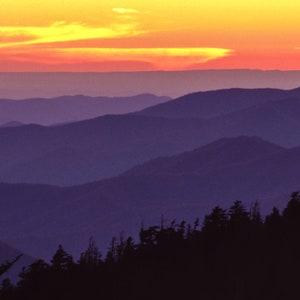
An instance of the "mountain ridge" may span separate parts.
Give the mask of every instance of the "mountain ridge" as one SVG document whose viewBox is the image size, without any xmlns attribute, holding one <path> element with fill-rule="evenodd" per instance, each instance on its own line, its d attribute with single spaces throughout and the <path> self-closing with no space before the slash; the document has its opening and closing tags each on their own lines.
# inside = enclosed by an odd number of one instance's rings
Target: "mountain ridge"
<svg viewBox="0 0 300 300">
<path fill-rule="evenodd" d="M 94 118 L 102 115 L 111 114 L 123 114 L 137 111 L 149 106 L 171 100 L 171 98 L 164 96 L 156 96 L 152 94 L 139 94 L 139 95 L 128 97 L 94 97 L 82 95 L 67 96 L 63 96 L 52 98 L 36 98 L 16 100 L 4 99 L 0 99 L 0 123 L 7 123 L 13 121 L 27 124 L 30 123 L 34 123 L 42 125 L 53 125 L 59 123 L 67 123 L 81 120 Z"/>
<path fill-rule="evenodd" d="M 139 166 L 136 166 L 124 173 L 126 175 L 130 175 L 139 176 L 140 172 L 146 173 L 155 171 L 155 167 L 159 169 L 167 169 L 169 164 L 175 164 L 175 168 L 171 169 L 170 171 L 190 172 L 194 170 L 197 171 L 197 168 L 201 167 L 201 169 L 209 167 L 210 163 L 221 165 L 225 162 L 230 165 L 232 163 L 237 164 L 241 161 L 248 160 L 250 161 L 271 153 L 276 153 L 285 149 L 284 148 L 264 140 L 255 136 L 251 137 L 247 136 L 239 136 L 234 138 L 223 138 L 203 146 L 199 148 L 176 155 L 168 157 L 157 158 L 149 161 Z M 251 146 L 251 150 L 249 145 L 249 143 Z"/>
<path fill-rule="evenodd" d="M 242 135 L 255 136 L 284 147 L 295 147 L 299 145 L 300 117 L 300 97 L 290 97 L 275 101 L 272 94 L 277 94 L 278 90 L 267 89 L 272 101 L 262 97 L 256 100 L 257 104 L 253 104 L 252 100 L 258 91 L 243 90 L 243 94 L 250 93 L 249 100 L 246 96 L 247 108 L 240 109 L 234 106 L 237 110 L 206 119 L 193 117 L 187 118 L 178 118 L 162 117 L 132 113 L 120 115 L 108 115 L 66 124 L 48 127 L 32 124 L 16 127 L 0 127 L 0 181 L 11 182 L 44 183 L 59 185 L 74 185 L 116 176 L 136 165 L 161 156 L 168 156 L 177 154 L 197 148 L 223 137 L 236 137 Z M 225 98 L 219 97 L 224 91 L 213 91 L 208 95 L 219 95 L 214 101 L 226 103 Z M 234 103 L 243 97 L 238 96 L 240 89 L 232 89 L 224 92 L 235 95 Z M 280 95 L 275 97 L 280 98 L 282 94 L 300 93 L 300 89 L 289 91 L 279 90 Z M 172 100 L 164 105 L 172 105 L 178 100 Z M 267 91 L 263 89 L 258 92 L 263 95 Z M 189 111 L 194 109 L 186 105 Z M 214 104 L 208 110 L 216 108 Z"/>
<path fill-rule="evenodd" d="M 119 176 L 81 185 L 68 187 L 59 187 L 47 185 L 17 184 L 0 184 L 1 210 L 5 216 L 0 220 L 0 239 L 5 240 L 23 250 L 37 256 L 47 257 L 52 254 L 60 242 L 76 256 L 83 250 L 87 243 L 87 236 L 101 237 L 100 249 L 106 249 L 111 237 L 123 231 L 127 234 L 136 235 L 136 231 L 143 220 L 145 224 L 158 222 L 162 214 L 167 220 L 177 218 L 184 218 L 189 221 L 193 221 L 198 217 L 202 218 L 213 206 L 218 205 L 226 206 L 236 199 L 242 200 L 248 206 L 256 200 L 261 200 L 263 211 L 271 208 L 275 205 L 281 207 L 286 200 L 283 196 L 299 188 L 300 183 L 297 175 L 300 162 L 300 147 L 289 149 L 283 149 L 261 139 L 244 137 L 227 140 L 228 145 L 240 142 L 244 139 L 243 149 L 250 149 L 249 154 L 237 156 L 238 148 L 232 153 L 231 147 L 227 147 L 227 155 L 220 153 L 226 158 L 222 164 L 214 159 L 207 169 L 203 167 L 208 162 L 204 162 L 197 166 L 197 172 L 193 170 L 171 172 L 141 173 L 135 175 L 126 172 Z M 197 150 L 212 153 L 212 158 L 220 155 L 218 148 L 220 141 Z M 258 142 L 264 146 L 251 153 L 252 146 Z M 181 155 L 189 156 L 189 152 Z M 159 165 L 164 169 L 164 163 Z"/>
<path fill-rule="evenodd" d="M 136 113 L 139 114 L 159 117 L 180 118 L 195 117 L 207 119 L 215 117 L 248 108 L 254 105 L 261 104 L 269 101 L 280 100 L 292 96 L 300 97 L 300 88 L 288 90 L 266 88 L 254 89 L 233 88 L 229 89 L 224 89 L 211 91 L 197 92 L 185 95 L 170 102 L 159 104 L 145 109 Z"/>
</svg>

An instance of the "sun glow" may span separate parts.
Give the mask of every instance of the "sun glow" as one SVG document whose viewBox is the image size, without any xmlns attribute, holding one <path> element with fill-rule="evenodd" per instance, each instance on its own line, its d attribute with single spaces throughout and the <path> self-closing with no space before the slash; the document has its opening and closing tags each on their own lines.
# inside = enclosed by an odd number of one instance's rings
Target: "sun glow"
<svg viewBox="0 0 300 300">
<path fill-rule="evenodd" d="M 4 0 L 0 2 L 0 71 L 33 71 L 37 68 L 48 70 L 49 65 L 56 65 L 58 70 L 68 71 L 73 63 L 72 71 L 86 71 L 90 70 L 103 71 L 99 62 L 106 62 L 106 71 L 110 70 L 108 64 L 113 63 L 113 70 L 118 70 L 117 63 L 124 65 L 120 70 L 136 70 L 137 62 L 142 70 L 144 66 L 148 68 L 166 69 L 215 68 L 300 69 L 300 53 L 299 49 L 300 39 L 300 19 L 298 15 L 300 8 L 300 2 L 296 0 L 284 1 L 256 0 L 245 2 L 230 0 L 192 1 L 167 0 L 163 1 L 154 0 L 150 2 L 141 0 L 104 0 L 100 1 L 90 0 L 83 1 L 59 0 L 16 0 L 12 1 Z M 95 70 L 95 63 L 100 67 Z"/>
</svg>

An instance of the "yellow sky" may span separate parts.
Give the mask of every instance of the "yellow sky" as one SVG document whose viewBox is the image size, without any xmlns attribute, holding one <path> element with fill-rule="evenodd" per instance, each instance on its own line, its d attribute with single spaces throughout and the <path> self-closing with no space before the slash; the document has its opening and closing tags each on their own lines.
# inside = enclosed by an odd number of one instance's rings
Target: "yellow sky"
<svg viewBox="0 0 300 300">
<path fill-rule="evenodd" d="M 114 62 L 112 70 L 119 71 L 116 62 L 120 61 L 120 71 L 124 70 L 123 63 L 127 61 L 125 70 L 143 70 L 143 65 L 147 64 L 149 69 L 157 69 L 228 68 L 287 69 L 300 69 L 300 16 L 300 0 L 250 0 L 246 1 L 224 0 L 187 0 L 183 1 L 173 0 L 122 0 L 12 0 L 0 0 L 0 71 L 34 71 L 37 66 L 44 67 L 46 72 L 49 66 L 57 65 L 57 71 L 68 70 L 69 64 L 78 64 L 78 71 L 88 71 L 90 64 L 97 64 L 99 72 L 103 63 Z"/>
</svg>

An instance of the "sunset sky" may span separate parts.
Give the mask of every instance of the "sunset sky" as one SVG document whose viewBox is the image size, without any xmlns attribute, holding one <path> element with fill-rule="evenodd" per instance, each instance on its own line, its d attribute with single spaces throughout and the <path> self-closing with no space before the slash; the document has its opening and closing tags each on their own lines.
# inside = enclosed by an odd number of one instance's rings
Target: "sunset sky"
<svg viewBox="0 0 300 300">
<path fill-rule="evenodd" d="M 0 71 L 133 71 L 166 70 L 221 69 L 233 69 L 244 68 L 269 70 L 273 69 L 286 70 L 300 69 L 300 0 L 250 0 L 246 1 L 228 0 L 148 0 L 12 0 L 0 0 Z"/>
</svg>

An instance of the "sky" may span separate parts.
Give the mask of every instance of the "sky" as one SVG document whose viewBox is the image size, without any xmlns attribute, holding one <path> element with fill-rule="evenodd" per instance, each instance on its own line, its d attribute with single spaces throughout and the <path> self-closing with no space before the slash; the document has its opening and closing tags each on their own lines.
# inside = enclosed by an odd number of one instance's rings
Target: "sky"
<svg viewBox="0 0 300 300">
<path fill-rule="evenodd" d="M 55 0 L 0 0 L 0 72 L 38 72 L 42 71 L 101 72 L 127 71 L 227 69 L 296 70 L 300 70 L 300 0 L 294 0 L 184 0 Z"/>
</svg>

